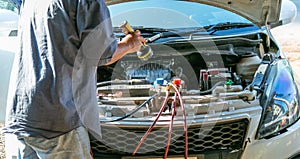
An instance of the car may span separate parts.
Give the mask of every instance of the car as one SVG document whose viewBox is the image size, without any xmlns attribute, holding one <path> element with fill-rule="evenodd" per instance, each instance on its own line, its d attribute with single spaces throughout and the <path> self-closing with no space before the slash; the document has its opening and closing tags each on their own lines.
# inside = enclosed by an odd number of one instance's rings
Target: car
<svg viewBox="0 0 300 159">
<path fill-rule="evenodd" d="M 120 40 L 132 30 L 140 30 L 142 35 L 146 40 L 141 50 L 135 54 L 129 54 L 113 64 L 104 66 L 99 66 L 97 70 L 97 91 L 94 96 L 98 99 L 99 123 L 101 127 L 101 138 L 97 138 L 91 135 L 91 147 L 94 158 L 105 159 L 155 159 L 159 158 L 174 159 L 180 158 L 193 159 L 242 159 L 263 158 L 296 159 L 300 157 L 300 140 L 299 81 L 283 51 L 270 32 L 272 28 L 278 27 L 292 22 L 296 15 L 296 7 L 291 0 L 254 0 L 244 1 L 206 0 L 181 1 L 171 0 L 156 0 L 134 1 L 106 0 L 110 13 L 114 31 L 116 38 Z M 13 158 L 17 153 L 7 149 L 7 158 Z M 12 144 L 14 139 L 8 135 L 6 144 Z M 7 60 L 6 65 L 12 64 Z M 9 76 L 8 72 L 5 77 Z"/>
<path fill-rule="evenodd" d="M 0 83 L 0 121 L 2 126 L 5 121 L 6 107 L 6 103 L 8 91 L 8 87 L 15 53 L 18 45 L 17 40 L 18 15 L 14 8 L 12 4 L 6 1 L 0 0 L 0 56 L 0 66 L 1 64 L 0 70 L 1 74 Z M 16 156 L 17 152 L 13 149 L 15 144 L 14 142 L 7 142 L 17 140 L 12 136 L 8 135 L 4 137 L 6 141 L 5 144 L 5 148 L 6 158 L 12 158 L 12 156 Z M 2 152 L 5 151 L 2 149 L 1 148 Z"/>
<path fill-rule="evenodd" d="M 276 27 L 290 23 L 296 18 L 296 6 L 292 1 L 286 0 L 227 1 L 221 0 L 204 0 L 182 1 L 168 0 L 128 1 L 107 0 L 116 37 L 120 40 L 132 30 L 140 30 L 147 43 L 142 47 L 149 48 L 134 54 L 129 54 L 112 65 L 99 67 L 97 78 L 97 94 L 102 136 L 101 140 L 91 137 L 92 152 L 96 158 L 133 159 L 179 158 L 202 159 L 241 158 L 245 159 L 260 158 L 287 158 L 294 159 L 300 157 L 299 135 L 300 131 L 299 110 L 299 82 L 284 53 L 272 35 L 270 30 Z"/>
<path fill-rule="evenodd" d="M 0 82 L 2 84 L 0 87 L 0 100 L 1 98 L 0 107 L 1 113 L 0 118 L 1 122 L 5 120 L 5 115 L 6 99 L 8 86 L 12 64 L 12 63 L 14 56 L 14 52 L 16 51 L 17 45 L 16 41 L 16 36 L 18 21 L 18 16 L 16 12 L 7 9 L 3 6 L 0 5 L 0 44 L 1 42 L 0 49 L 0 64 L 2 67 L 0 68 L 2 75 L 2 79 L 1 77 Z"/>
</svg>

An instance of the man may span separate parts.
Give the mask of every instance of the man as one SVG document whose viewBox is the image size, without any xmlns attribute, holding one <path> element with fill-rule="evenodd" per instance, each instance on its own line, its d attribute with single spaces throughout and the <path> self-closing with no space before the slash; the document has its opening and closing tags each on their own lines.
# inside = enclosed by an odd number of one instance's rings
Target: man
<svg viewBox="0 0 300 159">
<path fill-rule="evenodd" d="M 20 50 L 16 53 L 11 78 L 11 82 L 9 92 L 6 127 L 3 129 L 4 133 L 11 133 L 16 134 L 20 142 L 18 147 L 19 153 L 19 158 L 78 159 L 82 159 L 91 158 L 88 131 L 96 137 L 101 137 L 96 98 L 96 80 L 95 76 L 97 65 L 109 64 L 113 63 L 128 53 L 135 52 L 139 50 L 144 39 L 140 35 L 138 31 L 131 35 L 128 35 L 118 43 L 113 35 L 109 11 L 103 0 L 14 0 L 14 2 L 19 9 L 19 27 L 18 34 L 20 42 Z"/>
</svg>

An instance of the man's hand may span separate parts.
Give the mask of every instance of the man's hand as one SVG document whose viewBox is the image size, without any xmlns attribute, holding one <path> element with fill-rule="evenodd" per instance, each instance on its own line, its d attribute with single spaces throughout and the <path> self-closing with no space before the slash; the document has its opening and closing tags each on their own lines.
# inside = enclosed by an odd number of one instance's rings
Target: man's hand
<svg viewBox="0 0 300 159">
<path fill-rule="evenodd" d="M 140 50 L 141 46 L 142 43 L 146 41 L 145 40 L 142 36 L 141 38 L 141 34 L 139 30 L 136 30 L 133 34 L 129 34 L 124 37 L 121 42 L 122 43 L 127 43 L 130 49 L 129 48 L 128 53 L 131 53 L 136 52 Z"/>
<path fill-rule="evenodd" d="M 137 29 L 134 33 L 126 35 L 118 44 L 118 46 L 110 62 L 109 62 L 105 65 L 109 65 L 115 62 L 120 59 L 124 56 L 129 53 L 133 53 L 139 51 L 143 42 L 145 42 L 145 40 L 141 35 L 140 31 L 138 30 Z"/>
</svg>

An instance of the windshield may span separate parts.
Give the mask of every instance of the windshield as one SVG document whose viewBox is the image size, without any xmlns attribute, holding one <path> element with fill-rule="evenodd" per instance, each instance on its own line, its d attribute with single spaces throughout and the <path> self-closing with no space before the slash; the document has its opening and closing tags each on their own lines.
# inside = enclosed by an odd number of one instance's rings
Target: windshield
<svg viewBox="0 0 300 159">
<path fill-rule="evenodd" d="M 117 4 L 109 6 L 111 14 L 113 26 L 117 28 L 122 21 L 127 20 L 133 26 L 138 26 L 154 28 L 164 28 L 168 29 L 173 28 L 180 28 L 201 27 L 223 23 L 251 23 L 250 21 L 236 14 L 223 9 L 218 8 L 203 4 L 193 2 L 189 2 L 170 0 L 150 0 L 144 1 L 129 2 Z"/>
</svg>

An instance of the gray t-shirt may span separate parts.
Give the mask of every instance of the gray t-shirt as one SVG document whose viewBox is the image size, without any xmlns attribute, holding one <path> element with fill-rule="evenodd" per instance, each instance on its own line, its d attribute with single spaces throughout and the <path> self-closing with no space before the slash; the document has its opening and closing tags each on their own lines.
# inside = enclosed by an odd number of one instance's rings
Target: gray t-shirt
<svg viewBox="0 0 300 159">
<path fill-rule="evenodd" d="M 20 49 L 16 54 L 12 72 L 7 105 L 7 117 L 6 126 L 3 132 L 26 136 L 35 136 L 39 137 L 52 138 L 70 131 L 82 125 L 86 126 L 90 130 L 95 133 L 100 133 L 100 125 L 99 125 L 96 94 L 96 77 L 95 77 L 97 66 L 104 64 L 109 61 L 117 46 L 117 42 L 113 34 L 108 8 L 102 0 L 15 0 L 16 6 L 18 6 L 20 14 L 18 35 L 20 42 Z"/>
</svg>

